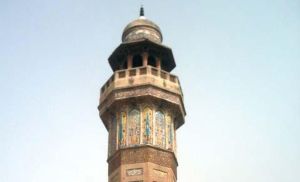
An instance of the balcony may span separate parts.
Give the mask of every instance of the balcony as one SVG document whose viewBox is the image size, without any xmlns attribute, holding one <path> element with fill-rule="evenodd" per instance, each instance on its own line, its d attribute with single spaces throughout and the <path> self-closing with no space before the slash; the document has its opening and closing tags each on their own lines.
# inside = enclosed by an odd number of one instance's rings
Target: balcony
<svg viewBox="0 0 300 182">
<path fill-rule="evenodd" d="M 116 71 L 114 73 L 102 87 L 101 90 L 100 103 L 102 103 L 105 99 L 113 90 L 140 86 L 146 85 L 150 85 L 158 87 L 162 89 L 179 95 L 182 96 L 182 93 L 179 81 L 177 77 L 178 76 L 173 75 L 168 72 L 156 68 L 151 66 L 147 66 L 143 67 L 139 67 L 135 68 Z"/>
</svg>

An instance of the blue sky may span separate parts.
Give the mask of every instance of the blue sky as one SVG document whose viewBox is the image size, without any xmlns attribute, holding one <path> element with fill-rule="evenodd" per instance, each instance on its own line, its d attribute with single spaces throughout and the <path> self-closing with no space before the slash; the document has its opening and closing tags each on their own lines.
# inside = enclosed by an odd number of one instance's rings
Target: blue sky
<svg viewBox="0 0 300 182">
<path fill-rule="evenodd" d="M 100 88 L 112 74 L 107 59 L 114 49 L 120 44 L 122 32 L 127 23 L 137 18 L 140 5 L 144 4 L 146 16 L 158 24 L 162 30 L 165 45 L 172 47 L 177 66 L 173 73 L 179 76 L 184 92 L 187 113 L 185 125 L 178 130 L 178 181 L 225 182 L 294 182 L 300 180 L 300 45 L 300 0 L 271 0 L 233 1 L 217 0 L 185 1 L 146 1 L 130 0 L 126 1 L 66 0 L 39 1 L 4 0 L 0 1 L 0 94 L 0 182 L 69 182 L 92 182 L 107 181 L 107 133 L 98 116 L 97 108 Z"/>
</svg>

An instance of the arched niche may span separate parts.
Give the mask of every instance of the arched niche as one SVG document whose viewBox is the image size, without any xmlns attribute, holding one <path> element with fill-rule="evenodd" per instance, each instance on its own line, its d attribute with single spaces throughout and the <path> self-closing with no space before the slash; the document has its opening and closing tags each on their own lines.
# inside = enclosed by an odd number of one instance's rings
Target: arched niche
<svg viewBox="0 0 300 182">
<path fill-rule="evenodd" d="M 163 112 L 159 110 L 155 112 L 155 134 L 154 132 L 155 140 L 155 145 L 160 146 L 158 147 L 165 148 L 166 146 L 166 139 L 165 116 Z"/>
<path fill-rule="evenodd" d="M 151 108 L 150 107 L 146 107 L 143 109 L 142 118 L 142 124 L 143 130 L 142 128 L 143 133 L 142 134 L 143 144 L 152 144 L 153 138 L 153 112 Z"/>
<path fill-rule="evenodd" d="M 126 136 L 127 120 L 127 116 L 125 111 L 123 111 L 119 113 L 118 116 L 117 121 L 118 119 L 118 140 L 119 148 L 125 147 L 126 145 Z"/>
<path fill-rule="evenodd" d="M 128 146 L 136 145 L 140 143 L 140 130 L 141 132 L 140 111 L 137 109 L 133 109 L 130 111 L 129 112 L 127 126 L 127 134 Z"/>
<path fill-rule="evenodd" d="M 112 155 L 116 150 L 117 148 L 117 120 L 115 115 L 112 115 L 109 129 L 109 143 L 108 152 L 108 156 Z"/>
</svg>

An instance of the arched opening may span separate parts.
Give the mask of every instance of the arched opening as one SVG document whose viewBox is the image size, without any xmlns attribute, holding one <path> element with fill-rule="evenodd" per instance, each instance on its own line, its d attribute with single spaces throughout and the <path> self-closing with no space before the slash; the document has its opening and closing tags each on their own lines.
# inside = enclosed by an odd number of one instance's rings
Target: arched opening
<svg viewBox="0 0 300 182">
<path fill-rule="evenodd" d="M 143 60 L 141 55 L 135 55 L 133 58 L 132 64 L 132 68 L 143 66 Z"/>
<path fill-rule="evenodd" d="M 148 58 L 148 63 L 146 64 L 154 67 L 156 67 L 156 61 L 154 56 L 150 55 Z"/>
<path fill-rule="evenodd" d="M 121 66 L 121 69 L 127 69 L 128 67 L 127 61 L 125 60 Z"/>
<path fill-rule="evenodd" d="M 168 72 L 171 72 L 167 70 L 170 70 L 171 64 L 170 66 L 170 62 L 167 58 L 163 58 L 161 61 L 161 69 Z"/>
</svg>

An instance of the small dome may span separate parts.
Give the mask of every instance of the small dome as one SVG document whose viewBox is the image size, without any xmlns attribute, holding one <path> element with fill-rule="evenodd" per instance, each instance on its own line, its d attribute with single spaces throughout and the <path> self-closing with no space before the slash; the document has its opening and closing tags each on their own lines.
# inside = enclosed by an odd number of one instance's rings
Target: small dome
<svg viewBox="0 0 300 182">
<path fill-rule="evenodd" d="M 122 42 L 129 42 L 138 41 L 143 39 L 147 39 L 153 41 L 157 43 L 162 43 L 163 37 L 162 39 L 162 34 L 160 28 L 156 24 L 149 20 L 145 17 L 143 12 L 143 8 L 141 8 L 141 12 L 140 14 L 141 16 L 137 19 L 128 24 L 125 28 L 122 35 Z"/>
</svg>

